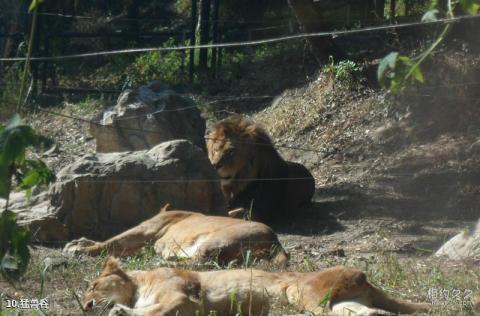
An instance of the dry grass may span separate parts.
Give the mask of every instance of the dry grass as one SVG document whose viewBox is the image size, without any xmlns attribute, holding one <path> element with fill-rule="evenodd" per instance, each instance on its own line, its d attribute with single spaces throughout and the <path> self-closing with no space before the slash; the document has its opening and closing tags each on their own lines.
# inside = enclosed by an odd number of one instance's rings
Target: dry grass
<svg viewBox="0 0 480 316">
<path fill-rule="evenodd" d="M 433 306 L 433 310 L 427 315 L 474 315 L 469 294 L 480 291 L 480 267 L 474 263 L 462 262 L 451 262 L 438 259 L 402 256 L 392 253 L 377 253 L 369 257 L 358 257 L 346 258 L 332 256 L 326 257 L 320 262 L 311 259 L 297 250 L 291 250 L 292 256 L 304 256 L 303 260 L 292 260 L 293 264 L 286 269 L 292 271 L 312 271 L 340 264 L 358 268 L 366 272 L 370 281 L 394 296 L 413 301 L 429 301 L 435 290 L 438 294 L 438 301 Z M 33 251 L 33 259 L 25 276 L 14 287 L 0 280 L 3 304 L 7 298 L 47 298 L 50 305 L 46 315 L 83 315 L 73 295 L 81 297 L 88 281 L 99 275 L 105 256 L 95 258 L 82 257 L 76 258 L 64 257 L 58 249 L 38 248 Z M 123 259 L 124 267 L 128 269 L 150 269 L 161 266 L 174 266 L 180 268 L 199 270 L 224 269 L 213 262 L 201 265 L 186 261 L 167 262 L 156 256 L 148 246 L 141 254 Z M 274 304 L 271 310 L 271 315 L 283 315 L 294 312 L 293 307 Z M 279 270 L 265 262 L 255 262 L 251 267 L 274 271 Z M 45 275 L 43 295 L 39 292 L 45 262 L 49 262 L 49 267 Z M 0 311 L 4 315 L 14 314 L 4 306 Z M 449 291 L 449 297 L 440 297 L 440 293 L 445 290 Z"/>
</svg>

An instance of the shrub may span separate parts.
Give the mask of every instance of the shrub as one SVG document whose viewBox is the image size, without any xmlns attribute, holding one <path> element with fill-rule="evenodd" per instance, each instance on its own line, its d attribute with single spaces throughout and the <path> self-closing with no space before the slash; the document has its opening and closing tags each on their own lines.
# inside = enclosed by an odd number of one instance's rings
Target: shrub
<svg viewBox="0 0 480 316">
<path fill-rule="evenodd" d="M 19 94 L 19 83 L 21 80 L 22 74 L 22 69 L 23 65 L 20 63 L 14 63 L 8 67 L 5 71 L 3 77 L 1 82 L 0 80 L 0 121 L 11 116 L 14 112 L 18 102 Z"/>
<path fill-rule="evenodd" d="M 341 61 L 336 64 L 330 55 L 330 60 L 328 64 L 323 68 L 324 72 L 330 76 L 334 80 L 345 84 L 351 86 L 357 81 L 361 78 L 362 74 L 363 68 L 353 61 L 349 60 L 345 60 Z"/>
<path fill-rule="evenodd" d="M 184 58 L 184 65 L 188 57 L 188 50 L 185 54 L 181 51 L 153 51 L 140 55 L 127 69 L 127 77 L 123 88 L 132 88 L 149 82 L 155 80 L 159 80 L 174 85 L 180 84 L 184 81 L 184 77 L 181 71 L 182 65 L 182 58 Z M 175 40 L 176 39 L 171 38 L 164 43 L 163 47 L 170 47 L 178 45 Z"/>
<path fill-rule="evenodd" d="M 15 115 L 6 126 L 0 126 L 0 198 L 6 199 L 5 209 L 0 215 L 0 274 L 7 279 L 13 279 L 17 278 L 24 273 L 28 264 L 30 257 L 28 245 L 30 241 L 30 232 L 26 229 L 17 226 L 16 219 L 16 214 L 8 210 L 9 195 L 13 184 L 16 183 L 19 190 L 27 190 L 27 196 L 32 188 L 37 185 L 45 185 L 54 180 L 54 176 L 44 163 L 40 160 L 33 160 L 27 159 L 26 150 L 30 147 L 36 147 L 44 145 L 48 140 L 36 134 L 34 130 L 30 127 L 22 124 L 19 116 Z M 15 176 L 15 182 L 12 180 Z"/>
</svg>

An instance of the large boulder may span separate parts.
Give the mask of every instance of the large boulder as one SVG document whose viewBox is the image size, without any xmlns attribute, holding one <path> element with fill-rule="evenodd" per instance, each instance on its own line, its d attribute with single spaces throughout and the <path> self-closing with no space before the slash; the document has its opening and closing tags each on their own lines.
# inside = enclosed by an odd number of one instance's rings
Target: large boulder
<svg viewBox="0 0 480 316">
<path fill-rule="evenodd" d="M 95 239 L 104 239 L 135 225 L 157 213 L 168 202 L 175 208 L 217 214 L 224 212 L 226 207 L 218 184 L 216 172 L 210 164 L 204 152 L 187 140 L 175 140 L 160 144 L 149 150 L 130 152 L 87 155 L 61 170 L 57 175 L 57 182 L 51 186 L 48 195 L 49 205 L 40 204 L 36 212 L 18 211 L 21 223 L 35 230 L 35 238 L 39 240 L 64 240 L 83 236 Z"/>
<path fill-rule="evenodd" d="M 28 227 L 32 233 L 32 237 L 34 241 L 63 241 L 67 239 L 69 234 L 67 228 L 57 217 L 54 212 L 50 207 L 49 197 L 47 192 L 38 192 L 34 189 L 31 197 L 28 197 L 24 191 L 12 193 L 10 194 L 9 209 L 15 212 L 17 215 L 19 225 Z M 0 199 L 0 209 L 4 209 L 6 201 L 1 199 Z"/>
<path fill-rule="evenodd" d="M 467 259 L 480 260 L 480 219 L 476 225 L 477 226 L 462 232 L 453 237 L 444 244 L 435 254 L 435 256 L 444 256 L 454 260 L 463 260 Z"/>
<path fill-rule="evenodd" d="M 204 134 L 205 130 L 205 121 L 201 116 L 199 110 L 191 99 L 180 95 L 174 91 L 167 85 L 154 81 L 135 90 L 127 90 L 121 93 L 115 106 L 105 110 L 95 121 L 100 123 L 91 123 L 90 132 L 96 140 L 96 150 L 103 153 L 129 151 L 148 149 L 162 142 L 177 139 L 186 139 L 203 149 L 205 148 Z"/>
</svg>

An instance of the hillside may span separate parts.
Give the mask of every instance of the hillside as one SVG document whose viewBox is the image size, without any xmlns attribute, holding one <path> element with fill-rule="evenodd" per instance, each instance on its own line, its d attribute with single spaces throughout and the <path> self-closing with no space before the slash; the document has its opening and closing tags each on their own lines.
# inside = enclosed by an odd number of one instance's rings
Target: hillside
<svg viewBox="0 0 480 316">
<path fill-rule="evenodd" d="M 455 262 L 431 257 L 432 253 L 446 240 L 472 223 L 478 216 L 480 181 L 480 145 L 479 106 L 480 60 L 466 53 L 449 53 L 436 56 L 425 67 L 427 82 L 395 95 L 387 94 L 377 87 L 370 87 L 363 71 L 355 71 L 345 77 L 334 79 L 331 72 L 319 72 L 304 84 L 297 82 L 297 88 L 286 89 L 270 102 L 261 101 L 253 102 L 245 113 L 266 127 L 285 158 L 306 164 L 315 176 L 317 189 L 312 206 L 296 214 L 293 220 L 281 220 L 273 226 L 291 257 L 291 262 L 287 269 L 294 271 L 310 271 L 338 264 L 345 264 L 363 269 L 374 282 L 392 294 L 409 299 L 432 301 L 435 305 L 431 315 L 473 315 L 469 299 L 472 291 L 478 291 L 480 270 L 475 262 Z M 103 259 L 79 258 L 73 260 L 60 253 L 61 243 L 34 247 L 32 263 L 23 283 L 14 289 L 0 281 L 0 287 L 9 289 L 5 295 L 35 295 L 41 279 L 45 279 L 45 295 L 52 302 L 50 312 L 62 314 L 79 312 L 72 294 L 82 295 L 84 278 L 98 270 Z M 37 130 L 55 139 L 56 145 L 42 157 L 56 172 L 82 154 L 94 151 L 94 140 L 88 135 L 88 124 L 44 113 L 29 115 L 28 120 Z M 165 263 L 148 249 L 140 255 L 128 257 L 124 262 L 128 267 L 147 268 L 164 264 L 197 269 L 210 269 L 212 265 L 198 266 L 185 262 Z M 67 104 L 52 111 L 78 117 L 91 118 L 109 102 L 88 100 L 80 104 Z M 461 291 L 462 296 L 456 301 L 431 297 L 431 291 L 454 289 Z M 218 100 L 218 96 L 210 97 L 192 95 L 202 104 Z M 203 112 L 211 123 L 225 112 Z M 258 261 L 254 266 L 274 270 L 278 268 Z M 284 315 L 289 310 L 274 308 L 271 315 Z M 37 272 L 50 265 L 44 277 Z M 227 107 L 236 107 L 235 99 Z"/>
<path fill-rule="evenodd" d="M 478 107 L 480 79 L 480 58 L 464 53 L 449 53 L 435 58 L 425 66 L 427 82 L 397 94 L 389 94 L 362 84 L 362 79 L 335 80 L 325 73 L 319 74 L 315 80 L 300 88 L 285 91 L 267 108 L 254 114 L 252 118 L 264 124 L 277 143 L 296 149 L 280 148 L 286 158 L 304 163 L 314 171 L 318 188 L 317 196 L 319 200 L 332 198 L 344 207 L 348 205 L 348 214 L 381 214 L 403 218 L 448 218 L 474 220 L 478 217 L 480 174 L 479 154 L 480 146 L 480 111 Z"/>
</svg>

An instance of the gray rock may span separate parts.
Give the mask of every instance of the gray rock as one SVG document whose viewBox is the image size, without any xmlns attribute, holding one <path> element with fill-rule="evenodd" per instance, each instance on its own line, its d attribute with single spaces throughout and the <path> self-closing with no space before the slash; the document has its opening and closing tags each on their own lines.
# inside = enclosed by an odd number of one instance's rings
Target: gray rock
<svg viewBox="0 0 480 316">
<path fill-rule="evenodd" d="M 480 260 L 480 219 L 475 227 L 460 233 L 453 237 L 442 246 L 435 254 L 435 256 L 445 256 L 450 259 L 457 260 L 463 260 L 467 259 Z"/>
<path fill-rule="evenodd" d="M 100 115 L 90 127 L 90 132 L 96 140 L 96 150 L 103 153 L 128 151 L 148 149 L 162 142 L 177 139 L 187 139 L 199 147 L 205 149 L 204 135 L 205 131 L 205 120 L 201 117 L 200 112 L 193 100 L 180 95 L 161 82 L 156 81 L 135 90 L 127 90 L 121 93 L 115 106 L 107 109 Z"/>
<path fill-rule="evenodd" d="M 57 181 L 51 186 L 46 198 L 44 197 L 40 204 L 30 208 L 22 207 L 21 198 L 10 208 L 19 214 L 20 222 L 24 225 L 30 227 L 37 239 L 42 241 L 63 240 L 84 236 L 95 239 L 104 239 L 127 229 L 154 215 L 168 202 L 175 208 L 214 214 L 225 213 L 226 206 L 218 184 L 216 172 L 210 164 L 204 152 L 187 140 L 175 140 L 160 144 L 149 150 L 129 152 L 87 155 L 61 170 L 57 175 Z"/>
</svg>

